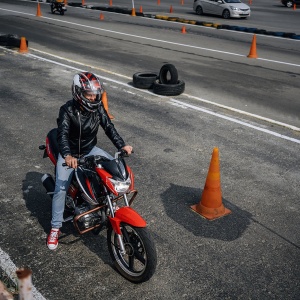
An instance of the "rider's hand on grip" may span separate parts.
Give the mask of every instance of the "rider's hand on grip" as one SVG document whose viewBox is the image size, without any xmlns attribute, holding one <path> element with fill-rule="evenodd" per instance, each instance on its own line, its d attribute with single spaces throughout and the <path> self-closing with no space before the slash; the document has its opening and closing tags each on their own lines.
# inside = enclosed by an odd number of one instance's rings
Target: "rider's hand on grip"
<svg viewBox="0 0 300 300">
<path fill-rule="evenodd" d="M 65 161 L 66 165 L 72 168 L 76 169 L 78 165 L 77 158 L 72 157 L 71 155 L 67 155 L 65 158 Z"/>
<path fill-rule="evenodd" d="M 124 157 L 129 156 L 132 152 L 133 154 L 133 147 L 129 145 L 124 146 L 121 150 L 121 155 Z"/>
</svg>

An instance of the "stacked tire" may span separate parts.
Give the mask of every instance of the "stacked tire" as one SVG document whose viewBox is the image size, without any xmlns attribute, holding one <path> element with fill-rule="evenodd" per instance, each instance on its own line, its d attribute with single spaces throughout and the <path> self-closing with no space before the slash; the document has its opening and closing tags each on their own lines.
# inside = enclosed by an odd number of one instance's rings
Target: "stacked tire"
<svg viewBox="0 0 300 300">
<path fill-rule="evenodd" d="M 158 74 L 155 72 L 138 72 L 133 75 L 133 84 L 136 88 L 145 89 L 149 89 L 153 88 L 153 84 L 156 79 L 158 78 Z"/>
<path fill-rule="evenodd" d="M 161 68 L 159 74 L 155 72 L 138 72 L 133 75 L 133 85 L 138 88 L 150 89 L 152 88 L 154 93 L 156 94 L 168 96 L 174 96 L 179 95 L 184 92 L 185 88 L 185 82 L 178 79 L 178 72 L 176 68 L 173 64 L 164 64 Z"/>
</svg>

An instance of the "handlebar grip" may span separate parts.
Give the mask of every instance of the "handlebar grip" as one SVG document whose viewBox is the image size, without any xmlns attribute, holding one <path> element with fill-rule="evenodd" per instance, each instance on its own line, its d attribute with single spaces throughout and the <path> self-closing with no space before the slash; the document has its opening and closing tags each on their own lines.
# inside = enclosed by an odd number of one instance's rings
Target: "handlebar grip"
<svg viewBox="0 0 300 300">
<path fill-rule="evenodd" d="M 118 150 L 121 152 L 121 156 L 125 157 L 129 157 L 129 155 L 127 151 L 123 149 Z M 134 153 L 134 150 L 132 149 L 131 153 Z"/>
<path fill-rule="evenodd" d="M 78 165 L 81 165 L 85 163 L 85 159 L 83 156 L 82 158 L 78 158 L 77 161 Z M 69 165 L 65 164 L 67 163 L 62 163 L 62 167 L 63 165 L 64 167 Z"/>
</svg>

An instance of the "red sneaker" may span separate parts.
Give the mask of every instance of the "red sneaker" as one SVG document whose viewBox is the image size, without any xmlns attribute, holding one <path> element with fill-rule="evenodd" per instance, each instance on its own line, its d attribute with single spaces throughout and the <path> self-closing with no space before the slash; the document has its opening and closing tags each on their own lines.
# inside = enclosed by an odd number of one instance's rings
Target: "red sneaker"
<svg viewBox="0 0 300 300">
<path fill-rule="evenodd" d="M 48 236 L 47 241 L 47 245 L 50 250 L 54 250 L 56 249 L 58 245 L 58 241 L 59 233 L 60 233 L 59 229 L 56 228 L 52 228 Z"/>
</svg>

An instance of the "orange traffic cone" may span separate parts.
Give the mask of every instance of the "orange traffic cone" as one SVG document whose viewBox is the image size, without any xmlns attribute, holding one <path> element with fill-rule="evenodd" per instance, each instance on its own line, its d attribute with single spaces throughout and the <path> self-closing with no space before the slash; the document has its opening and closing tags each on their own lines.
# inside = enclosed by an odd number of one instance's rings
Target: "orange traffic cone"
<svg viewBox="0 0 300 300">
<path fill-rule="evenodd" d="M 181 32 L 182 34 L 186 34 L 186 28 L 187 27 L 183 26 Z"/>
<path fill-rule="evenodd" d="M 225 208 L 222 202 L 222 198 L 220 178 L 219 155 L 219 150 L 215 147 L 213 150 L 212 156 L 206 180 L 204 189 L 202 194 L 201 201 L 197 204 L 190 207 L 202 216 L 209 220 L 213 220 L 222 217 L 232 212 L 229 209 Z"/>
<path fill-rule="evenodd" d="M 249 5 L 253 4 L 252 3 L 252 0 L 249 0 Z"/>
<path fill-rule="evenodd" d="M 173 13 L 173 8 L 171 4 L 170 9 L 170 13 Z"/>
<path fill-rule="evenodd" d="M 103 13 L 100 13 L 100 20 L 104 20 L 104 16 Z"/>
<path fill-rule="evenodd" d="M 109 1 L 109 6 L 112 6 L 112 0 Z"/>
<path fill-rule="evenodd" d="M 132 8 L 131 16 L 136 16 L 136 13 L 135 8 Z"/>
<path fill-rule="evenodd" d="M 67 0 L 64 0 L 64 5 L 67 6 Z"/>
<path fill-rule="evenodd" d="M 102 95 L 102 99 L 101 97 L 103 105 L 110 119 L 114 119 L 114 118 L 110 113 L 109 115 L 108 104 L 107 94 L 105 90 Z"/>
<path fill-rule="evenodd" d="M 157 5 L 160 5 L 160 0 L 157 0 Z"/>
<path fill-rule="evenodd" d="M 296 4 L 294 2 L 293 6 L 293 10 L 296 10 Z"/>
<path fill-rule="evenodd" d="M 82 6 L 86 5 L 85 4 L 85 0 L 82 0 Z"/>
<path fill-rule="evenodd" d="M 139 8 L 139 12 L 142 13 L 143 13 L 143 9 L 141 5 Z"/>
<path fill-rule="evenodd" d="M 42 16 L 40 8 L 40 4 L 38 1 L 37 7 L 37 11 L 36 15 L 37 17 L 41 17 Z"/>
<path fill-rule="evenodd" d="M 28 49 L 26 39 L 25 37 L 21 37 L 20 44 L 19 53 L 27 53 L 28 51 Z"/>
<path fill-rule="evenodd" d="M 256 51 L 256 36 L 254 33 L 252 42 L 251 46 L 250 51 L 247 57 L 250 58 L 258 58 Z"/>
<path fill-rule="evenodd" d="M 184 5 L 184 0 L 181 0 L 181 5 Z"/>
</svg>

